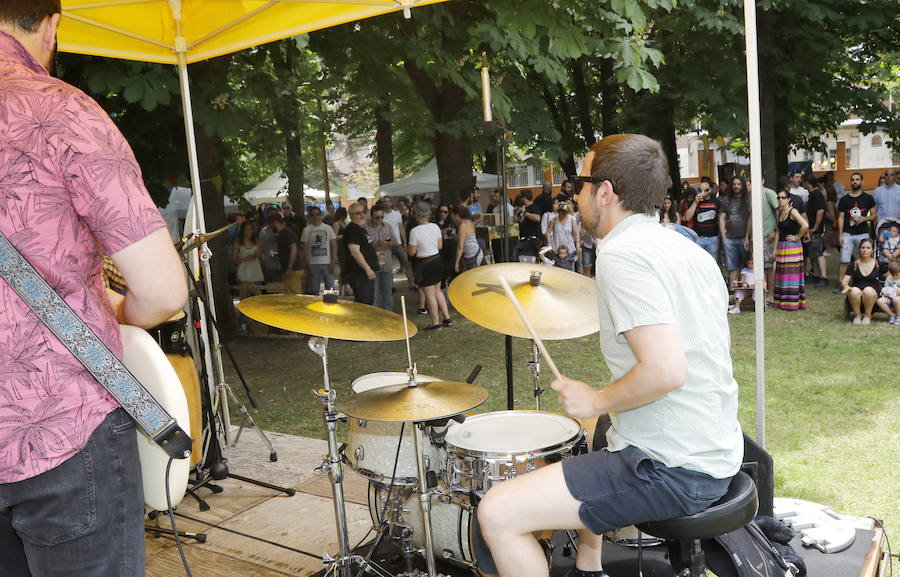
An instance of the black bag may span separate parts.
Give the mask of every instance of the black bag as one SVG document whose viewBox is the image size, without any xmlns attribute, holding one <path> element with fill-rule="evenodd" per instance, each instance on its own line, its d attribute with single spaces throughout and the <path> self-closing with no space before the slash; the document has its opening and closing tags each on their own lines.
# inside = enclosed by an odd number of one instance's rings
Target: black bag
<svg viewBox="0 0 900 577">
<path fill-rule="evenodd" d="M 796 567 L 784 560 L 773 544 L 763 533 L 754 520 L 743 528 L 702 542 L 708 568 L 719 577 L 756 577 L 763 575 L 773 577 L 778 576 L 793 577 L 798 571 Z"/>
</svg>

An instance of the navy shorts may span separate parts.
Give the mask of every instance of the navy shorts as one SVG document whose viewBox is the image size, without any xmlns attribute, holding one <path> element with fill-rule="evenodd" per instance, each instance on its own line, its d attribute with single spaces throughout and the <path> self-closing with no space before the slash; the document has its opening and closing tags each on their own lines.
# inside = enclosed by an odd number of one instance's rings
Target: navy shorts
<svg viewBox="0 0 900 577">
<path fill-rule="evenodd" d="M 704 510 L 726 493 L 731 479 L 717 479 L 705 474 L 678 467 L 670 468 L 652 459 L 638 448 L 630 446 L 620 451 L 610 452 L 605 449 L 562 460 L 562 465 L 567 488 L 575 499 L 581 502 L 579 517 L 586 527 L 596 534 L 649 521 L 659 521 L 692 514 Z"/>
</svg>

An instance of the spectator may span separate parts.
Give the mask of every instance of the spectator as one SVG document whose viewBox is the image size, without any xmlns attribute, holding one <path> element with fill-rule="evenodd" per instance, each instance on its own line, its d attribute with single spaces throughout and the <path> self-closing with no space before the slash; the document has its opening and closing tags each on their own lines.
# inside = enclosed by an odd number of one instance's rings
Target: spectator
<svg viewBox="0 0 900 577">
<path fill-rule="evenodd" d="M 553 210 L 552 205 L 553 200 L 552 187 L 552 183 L 548 182 L 544 182 L 542 185 L 542 191 L 534 200 L 534 202 L 540 210 L 540 214 L 542 215 Z"/>
<path fill-rule="evenodd" d="M 326 213 L 323 217 L 323 222 L 329 226 L 333 226 L 335 219 L 335 209 L 333 201 L 326 201 L 325 206 Z"/>
<path fill-rule="evenodd" d="M 686 210 L 685 219 L 694 221 L 694 229 L 698 236 L 698 244 L 718 263 L 719 239 L 720 230 L 718 223 L 720 206 L 718 199 L 712 197 L 712 189 L 709 182 L 700 182 L 695 202 Z"/>
<path fill-rule="evenodd" d="M 347 210 L 344 206 L 339 206 L 336 210 L 332 227 L 335 234 L 337 258 L 341 274 L 338 282 L 339 286 L 339 291 L 343 294 L 343 289 L 346 283 L 343 277 L 346 266 L 346 262 L 344 259 L 346 252 L 343 242 L 343 237 L 344 231 L 349 222 Z"/>
<path fill-rule="evenodd" d="M 860 257 L 854 261 L 849 271 L 842 278 L 842 294 L 846 294 L 848 302 L 854 314 L 853 324 L 857 325 L 861 324 L 866 325 L 870 324 L 872 312 L 876 303 L 881 287 L 878 271 L 877 261 L 874 257 L 874 242 L 869 238 L 864 238 L 859 245 Z"/>
<path fill-rule="evenodd" d="M 749 299 L 754 302 L 755 274 L 752 255 L 748 257 L 746 266 L 742 269 L 740 278 L 738 282 L 734 287 L 733 302 L 728 311 L 731 314 L 738 314 L 742 311 L 740 308 L 742 301 Z"/>
<path fill-rule="evenodd" d="M 844 185 L 840 182 L 835 179 L 835 175 L 833 171 L 829 171 L 825 173 L 824 178 L 826 186 L 826 190 L 830 186 L 834 188 L 836 196 L 835 202 L 837 202 L 846 192 Z"/>
<path fill-rule="evenodd" d="M 281 270 L 277 246 L 277 233 L 274 229 L 271 223 L 271 218 L 276 214 L 281 215 L 275 211 L 270 211 L 266 219 L 267 224 L 261 229 L 258 235 L 258 245 L 267 247 L 262 254 L 262 265 L 265 281 L 269 283 L 281 282 L 283 276 Z"/>
<path fill-rule="evenodd" d="M 519 243 L 517 249 L 519 262 L 535 262 L 542 244 L 541 239 L 541 217 L 542 213 L 538 205 L 532 201 L 532 190 L 526 189 L 521 191 L 517 199 L 521 204 L 516 207 L 516 219 L 519 223 Z"/>
<path fill-rule="evenodd" d="M 375 277 L 375 287 L 374 306 L 382 308 L 389 311 L 393 311 L 393 260 L 392 255 L 395 247 L 400 245 L 392 227 L 385 222 L 385 208 L 380 201 L 373 206 L 366 229 L 371 238 L 378 257 L 378 266 Z"/>
<path fill-rule="evenodd" d="M 337 257 L 337 242 L 333 227 L 323 223 L 321 208 L 312 205 L 309 210 L 310 225 L 305 227 L 301 235 L 301 245 L 304 255 L 309 278 L 308 287 L 311 294 L 319 294 L 320 282 L 324 282 L 325 290 L 332 290 L 334 286 L 334 276 Z"/>
<path fill-rule="evenodd" d="M 541 216 L 541 232 L 542 236 L 546 237 L 551 219 L 554 218 L 558 210 L 560 200 L 558 196 L 551 199 L 550 211 L 544 212 Z"/>
<path fill-rule="evenodd" d="M 369 211 L 368 200 L 366 197 L 358 197 L 357 202 L 361 207 L 363 211 L 365 218 L 368 219 L 369 215 Z M 351 219 L 352 221 L 352 214 Z"/>
<path fill-rule="evenodd" d="M 885 182 L 874 190 L 873 196 L 876 204 L 876 208 L 879 218 L 895 218 L 900 217 L 900 186 L 896 182 L 896 171 L 892 168 L 888 168 L 884 173 Z"/>
<path fill-rule="evenodd" d="M 460 203 L 467 208 L 470 214 L 470 218 L 473 224 L 478 224 L 482 221 L 483 213 L 477 194 L 477 187 L 472 189 L 467 190 L 460 194 Z"/>
<path fill-rule="evenodd" d="M 747 224 L 750 216 L 746 181 L 741 177 L 736 176 L 732 178 L 729 196 L 720 200 L 719 225 L 721 235 L 724 239 L 726 269 L 729 275 L 729 285 L 734 286 L 738 279 L 740 270 L 747 256 L 744 240 L 748 229 Z"/>
<path fill-rule="evenodd" d="M 580 241 L 581 245 L 581 256 L 580 261 L 582 274 L 588 277 L 592 276 L 594 264 L 596 259 L 596 240 L 587 229 L 581 225 L 581 214 L 579 210 L 575 215 L 581 235 Z"/>
<path fill-rule="evenodd" d="M 355 301 L 364 304 L 372 305 L 374 301 L 375 271 L 378 267 L 378 257 L 369 235 L 365 229 L 366 216 L 361 204 L 355 203 L 350 206 L 348 211 L 351 221 L 344 230 L 343 239 L 345 250 L 345 258 L 346 270 L 342 272 L 342 280 L 348 283 L 353 290 Z"/>
<path fill-rule="evenodd" d="M 426 308 L 433 322 L 424 330 L 435 330 L 441 328 L 441 317 L 443 317 L 443 326 L 448 326 L 452 324 L 443 292 L 441 288 L 441 283 L 444 277 L 444 268 L 440 253 L 443 244 L 441 231 L 435 223 L 430 222 L 431 214 L 430 206 L 426 202 L 418 201 L 414 205 L 411 211 L 411 218 L 416 219 L 417 225 L 411 230 L 408 245 L 409 255 L 417 257 L 415 268 L 416 284 L 424 290 Z"/>
<path fill-rule="evenodd" d="M 809 269 L 811 282 L 815 287 L 824 287 L 828 285 L 827 277 L 826 260 L 824 253 L 824 236 L 825 216 L 827 205 L 824 193 L 824 182 L 811 176 L 806 181 L 810 184 L 807 208 L 807 212 L 810 224 L 809 237 L 806 253 L 810 265 Z"/>
<path fill-rule="evenodd" d="M 556 253 L 558 258 L 556 260 L 554 264 L 557 267 L 563 268 L 572 271 L 573 269 L 574 261 L 570 258 L 570 254 L 567 245 L 560 245 Z"/>
<path fill-rule="evenodd" d="M 889 324 L 896 325 L 900 325 L 900 261 L 894 260 L 889 263 L 884 281 L 884 285 L 881 290 L 881 295 L 877 301 L 878 307 L 889 316 Z"/>
<path fill-rule="evenodd" d="M 391 253 L 392 257 L 396 257 L 401 269 L 406 276 L 409 288 L 414 291 L 418 289 L 413 278 L 412 269 L 406 250 L 407 239 L 403 225 L 403 218 L 399 211 L 393 209 L 393 202 L 390 196 L 385 196 L 381 198 L 380 203 L 383 209 L 383 222 L 391 228 L 393 241 L 397 241 L 391 245 Z M 391 257 L 390 262 L 392 268 L 393 262 Z"/>
<path fill-rule="evenodd" d="M 800 197 L 804 204 L 808 202 L 809 191 L 804 187 L 802 186 L 803 178 L 803 171 L 799 169 L 794 169 L 790 171 L 789 176 L 791 184 L 790 194 L 796 196 Z"/>
<path fill-rule="evenodd" d="M 690 187 L 683 193 L 683 197 L 679 205 L 680 224 L 693 229 L 694 227 L 694 220 L 693 216 L 689 221 L 685 216 L 686 213 L 689 207 L 693 205 L 695 201 L 697 193 L 696 189 Z"/>
<path fill-rule="evenodd" d="M 870 237 L 869 222 L 877 222 L 877 213 L 875 200 L 869 195 L 862 192 L 863 176 L 860 172 L 854 172 L 851 176 L 851 191 L 838 202 L 838 218 L 839 232 L 838 241 L 841 248 L 839 271 L 839 281 L 843 279 L 854 252 L 863 240 Z M 835 295 L 844 293 L 843 286 L 839 285 L 834 291 Z"/>
<path fill-rule="evenodd" d="M 883 269 L 892 261 L 900 258 L 900 224 L 895 222 L 890 224 L 890 235 L 884 241 L 878 257 L 880 269 Z"/>
<path fill-rule="evenodd" d="M 406 197 L 398 196 L 397 199 L 397 209 L 400 213 L 405 222 L 408 217 L 408 203 Z"/>
<path fill-rule="evenodd" d="M 825 184 L 825 195 L 826 207 L 825 211 L 823 241 L 824 249 L 823 256 L 830 256 L 828 252 L 828 248 L 839 248 L 837 244 L 837 205 L 839 197 L 835 186 L 831 184 L 826 179 Z M 841 197 L 846 193 L 843 193 L 839 196 Z"/>
<path fill-rule="evenodd" d="M 278 256 L 283 280 L 286 282 L 292 281 L 293 272 L 297 270 L 299 249 L 298 246 L 298 237 L 291 227 L 287 226 L 283 217 L 279 212 L 272 212 L 269 217 L 269 223 L 273 230 L 277 235 Z"/>
<path fill-rule="evenodd" d="M 240 226 L 238 240 L 233 244 L 232 259 L 236 266 L 236 275 L 239 283 L 249 282 L 260 285 L 265 280 L 260 261 L 260 256 L 265 252 L 266 248 L 257 244 L 254 239 L 255 228 L 252 222 L 246 221 Z"/>
<path fill-rule="evenodd" d="M 580 246 L 580 232 L 577 221 L 569 212 L 569 206 L 565 203 L 558 203 L 557 213 L 549 222 L 546 234 L 547 244 L 553 248 L 557 255 L 563 262 L 562 267 L 574 271 L 574 262 L 581 257 Z M 562 245 L 567 248 L 564 258 L 560 252 Z"/>
<path fill-rule="evenodd" d="M 457 231 L 457 247 L 453 263 L 453 272 L 461 273 L 481 265 L 484 260 L 484 254 L 476 239 L 474 222 L 472 222 L 468 208 L 463 205 L 456 205 L 450 208 L 450 218 Z"/>
<path fill-rule="evenodd" d="M 660 223 L 670 223 L 681 224 L 681 218 L 674 205 L 671 195 L 667 194 L 664 199 L 662 206 L 659 211 Z"/>
<path fill-rule="evenodd" d="M 765 181 L 763 181 L 762 224 L 764 243 L 763 247 L 764 265 L 764 280 L 767 291 L 766 304 L 770 306 L 773 302 L 773 296 L 769 291 L 770 287 L 774 287 L 774 271 L 775 261 L 774 257 L 775 243 L 776 214 L 778 207 L 777 192 L 765 186 Z M 752 226 L 752 214 L 749 219 L 744 243 L 749 253 L 752 244 L 750 240 Z"/>
<path fill-rule="evenodd" d="M 720 181 L 716 187 L 717 198 L 721 200 L 722 199 L 728 197 L 730 193 L 730 185 L 728 181 L 723 179 L 724 180 Z"/>
<path fill-rule="evenodd" d="M 801 238 L 808 232 L 808 223 L 796 208 L 791 206 L 789 192 L 783 191 L 778 193 L 779 208 L 777 219 L 775 241 L 775 282 L 773 290 L 773 306 L 785 310 L 806 309 L 806 301 L 803 256 Z"/>
<path fill-rule="evenodd" d="M 488 213 L 500 215 L 502 210 L 501 203 L 502 191 L 493 188 L 490 193 L 490 204 L 488 208 Z M 512 224 L 514 217 L 514 207 L 507 197 L 505 204 L 509 223 Z M 497 224 L 500 225 L 500 218 L 498 215 Z"/>
</svg>

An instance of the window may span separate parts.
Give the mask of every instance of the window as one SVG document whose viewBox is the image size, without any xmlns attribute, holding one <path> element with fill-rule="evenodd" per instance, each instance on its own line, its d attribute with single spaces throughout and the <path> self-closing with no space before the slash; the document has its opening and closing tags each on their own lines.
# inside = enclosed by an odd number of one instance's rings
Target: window
<svg viewBox="0 0 900 577">
<path fill-rule="evenodd" d="M 871 141 L 871 146 L 874 147 L 879 147 L 883 146 L 883 139 L 882 135 L 878 134 L 874 134 Z"/>
</svg>

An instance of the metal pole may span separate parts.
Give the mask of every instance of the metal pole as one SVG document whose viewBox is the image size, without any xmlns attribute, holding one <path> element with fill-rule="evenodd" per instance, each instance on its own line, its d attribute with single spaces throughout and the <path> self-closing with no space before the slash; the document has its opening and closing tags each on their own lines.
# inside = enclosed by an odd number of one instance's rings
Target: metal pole
<svg viewBox="0 0 900 577">
<path fill-rule="evenodd" d="M 419 489 L 419 498 L 424 527 L 425 547 L 426 564 L 428 577 L 436 577 L 436 570 L 433 546 L 433 536 L 431 520 L 430 497 L 430 493 L 427 484 L 423 454 L 424 436 L 422 430 L 425 424 L 417 423 L 413 423 L 415 438 L 415 449 L 417 466 Z"/>
<path fill-rule="evenodd" d="M 194 131 L 191 98 L 186 58 L 187 45 L 182 31 L 181 8 L 180 2 L 170 2 L 176 29 L 175 45 L 181 90 L 189 163 L 190 174 L 195 216 L 200 234 L 206 233 L 205 217 L 203 209 L 197 153 L 196 139 Z M 207 371 L 214 382 L 222 413 L 225 444 L 228 445 L 230 434 L 230 419 L 227 395 L 224 384 L 224 375 L 218 331 L 207 322 L 203 304 L 201 307 L 201 338 L 205 341 L 206 349 L 212 357 L 206 356 Z M 209 262 L 210 250 L 205 242 L 199 249 L 201 254 L 200 263 L 208 300 L 209 312 L 214 318 L 218 318 L 215 309 L 213 288 Z M 215 370 L 209 365 L 213 363 Z"/>
<path fill-rule="evenodd" d="M 512 337 L 509 335 L 505 335 L 505 360 L 507 383 L 507 410 L 514 410 L 514 393 L 512 349 Z"/>
<path fill-rule="evenodd" d="M 744 5 L 749 119 L 750 137 L 751 182 L 753 186 L 751 199 L 753 251 L 754 263 L 764 263 L 762 221 L 763 181 L 761 163 L 762 158 L 760 126 L 759 81 L 756 15 L 756 0 L 745 0 Z M 763 278 L 757 277 L 754 290 L 755 310 L 756 381 L 757 405 L 757 443 L 765 449 L 765 346 L 764 323 L 765 298 Z"/>
</svg>

